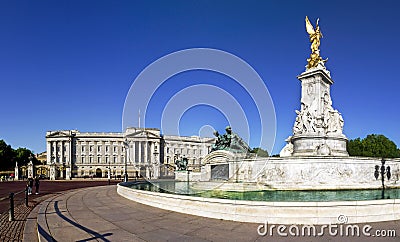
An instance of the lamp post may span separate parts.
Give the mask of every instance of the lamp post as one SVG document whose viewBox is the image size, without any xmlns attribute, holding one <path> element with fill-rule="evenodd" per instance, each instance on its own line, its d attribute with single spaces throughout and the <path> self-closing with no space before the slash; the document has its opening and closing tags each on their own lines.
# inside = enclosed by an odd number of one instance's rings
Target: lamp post
<svg viewBox="0 0 400 242">
<path fill-rule="evenodd" d="M 67 170 L 69 174 L 68 176 L 69 180 L 72 180 L 73 172 L 73 161 L 72 144 L 72 139 L 70 136 L 68 139 L 68 146 L 69 144 L 68 153 L 69 159 L 67 167 L 68 170 Z"/>
<path fill-rule="evenodd" d="M 110 185 L 111 173 L 110 175 L 111 171 L 110 162 L 110 157 L 108 160 L 108 185 Z"/>
<path fill-rule="evenodd" d="M 374 175 L 377 181 L 379 177 L 379 175 L 381 175 L 382 189 L 382 199 L 384 198 L 385 184 L 384 185 L 385 177 L 385 173 L 389 181 L 391 177 L 391 170 L 390 166 L 385 167 L 385 160 L 383 157 L 381 161 L 381 166 L 377 165 L 375 166 L 375 170 Z"/>
<path fill-rule="evenodd" d="M 127 166 L 128 152 L 128 147 L 129 149 L 128 143 L 126 137 L 123 143 L 125 148 L 125 162 L 124 166 L 125 164 L 124 169 L 124 182 L 128 182 Z"/>
</svg>

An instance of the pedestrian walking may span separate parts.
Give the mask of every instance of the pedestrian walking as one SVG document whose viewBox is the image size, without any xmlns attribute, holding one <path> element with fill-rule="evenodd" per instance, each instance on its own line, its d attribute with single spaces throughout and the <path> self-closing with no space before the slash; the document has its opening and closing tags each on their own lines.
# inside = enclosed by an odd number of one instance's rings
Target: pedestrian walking
<svg viewBox="0 0 400 242">
<path fill-rule="evenodd" d="M 35 181 L 35 194 L 39 194 L 39 187 L 40 183 L 39 176 L 36 176 Z"/>
<path fill-rule="evenodd" d="M 34 181 L 32 177 L 30 177 L 27 179 L 27 183 L 28 195 L 31 195 L 32 193 L 33 181 Z"/>
</svg>

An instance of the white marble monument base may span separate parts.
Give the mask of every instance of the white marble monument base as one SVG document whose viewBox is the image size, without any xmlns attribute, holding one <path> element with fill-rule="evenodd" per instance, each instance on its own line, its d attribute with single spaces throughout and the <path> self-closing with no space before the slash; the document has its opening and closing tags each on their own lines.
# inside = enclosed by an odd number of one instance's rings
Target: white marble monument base
<svg viewBox="0 0 400 242">
<path fill-rule="evenodd" d="M 347 139 L 344 135 L 332 136 L 327 136 L 313 135 L 307 134 L 309 135 L 296 135 L 291 138 L 293 145 L 293 156 L 349 156 L 346 147 Z"/>
<path fill-rule="evenodd" d="M 330 190 L 353 189 L 378 189 L 382 188 L 380 176 L 377 181 L 374 176 L 375 166 L 381 164 L 381 159 L 377 158 L 351 157 L 317 157 L 299 157 L 271 158 L 252 161 L 243 161 L 243 163 L 238 165 L 239 169 L 238 174 L 247 174 L 247 178 L 243 176 L 239 176 L 236 180 L 240 182 L 254 182 L 258 184 L 263 185 L 273 190 Z M 391 166 L 391 177 L 389 181 L 385 176 L 385 187 L 400 187 L 400 159 L 386 159 L 386 166 Z"/>
<path fill-rule="evenodd" d="M 281 158 L 273 157 L 253 159 L 232 160 L 224 160 L 225 163 L 214 163 L 212 158 L 209 162 L 211 163 L 203 165 L 201 173 L 189 173 L 189 181 L 196 181 L 207 182 L 219 183 L 219 186 L 210 186 L 223 190 L 242 190 L 236 185 L 239 183 L 246 184 L 246 189 L 263 190 L 330 190 L 353 189 L 378 189 L 382 188 L 380 176 L 378 180 L 374 177 L 375 165 L 381 166 L 381 158 L 352 157 L 338 156 L 293 156 Z M 385 176 L 385 186 L 393 188 L 400 187 L 400 159 L 387 159 L 385 165 L 391 167 L 391 176 L 389 181 Z M 217 179 L 213 179 L 212 172 L 213 165 L 225 165 L 229 166 L 228 180 Z M 186 172 L 176 172 L 176 179 L 182 181 L 187 181 L 188 177 Z M 236 182 L 235 186 L 231 185 Z"/>
</svg>

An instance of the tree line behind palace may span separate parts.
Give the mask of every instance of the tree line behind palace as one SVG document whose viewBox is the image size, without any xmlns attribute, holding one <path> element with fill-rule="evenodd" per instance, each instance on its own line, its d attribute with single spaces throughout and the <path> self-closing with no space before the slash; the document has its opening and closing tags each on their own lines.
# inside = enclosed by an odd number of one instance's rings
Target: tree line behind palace
<svg viewBox="0 0 400 242">
<path fill-rule="evenodd" d="M 21 148 L 14 149 L 3 140 L 0 140 L 0 171 L 13 171 L 15 167 L 16 162 L 18 162 L 18 165 L 21 166 L 27 165 L 29 161 L 29 158 L 32 154 L 32 161 L 34 165 L 38 165 L 41 164 L 36 158 L 32 151 L 26 148 Z"/>
</svg>

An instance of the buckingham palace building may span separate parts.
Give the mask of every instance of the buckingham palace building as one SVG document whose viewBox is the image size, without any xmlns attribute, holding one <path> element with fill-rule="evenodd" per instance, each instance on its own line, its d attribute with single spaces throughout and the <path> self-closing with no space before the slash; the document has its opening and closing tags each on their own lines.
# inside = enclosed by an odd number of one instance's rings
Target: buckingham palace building
<svg viewBox="0 0 400 242">
<path fill-rule="evenodd" d="M 203 157 L 209 153 L 212 145 L 216 140 L 213 138 L 202 138 L 198 136 L 193 136 L 187 137 L 181 136 L 161 135 L 159 129 L 151 128 L 128 128 L 123 132 L 108 133 L 92 132 L 80 132 L 77 130 L 70 130 L 50 131 L 46 132 L 47 154 L 46 165 L 50 167 L 50 179 L 70 179 L 76 177 L 122 177 L 125 173 L 125 169 L 129 177 L 134 177 L 141 176 L 150 179 L 155 179 L 173 176 L 175 167 L 174 161 L 183 157 L 187 157 L 189 170 L 196 170 L 200 169 Z"/>
</svg>

